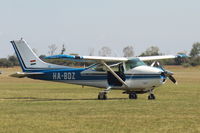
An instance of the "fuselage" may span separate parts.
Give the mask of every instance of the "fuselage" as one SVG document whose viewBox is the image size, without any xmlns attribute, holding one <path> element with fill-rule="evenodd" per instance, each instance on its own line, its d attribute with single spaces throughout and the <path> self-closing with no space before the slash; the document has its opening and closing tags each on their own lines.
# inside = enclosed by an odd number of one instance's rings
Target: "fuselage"
<svg viewBox="0 0 200 133">
<path fill-rule="evenodd" d="M 120 86 L 113 85 L 108 82 L 109 77 L 107 72 L 102 72 L 94 71 L 93 69 L 89 68 L 78 68 L 50 70 L 39 71 L 45 73 L 42 75 L 35 75 L 27 76 L 30 78 L 42 80 L 47 80 L 51 81 L 68 83 L 81 85 L 86 86 L 90 86 L 102 88 L 106 88 L 110 86 L 114 89 L 128 90 L 137 91 L 146 91 L 153 88 L 157 87 L 163 84 L 166 78 L 162 73 L 163 71 L 158 68 L 157 68 L 144 65 L 136 67 L 124 72 L 125 79 L 124 80 L 125 82 L 128 86 L 128 88 L 122 85 Z"/>
<path fill-rule="evenodd" d="M 45 62 L 38 57 L 33 51 L 24 39 L 19 40 L 11 41 L 20 65 L 23 72 L 18 72 L 12 76 L 20 78 L 25 77 L 34 79 L 68 83 L 80 85 L 85 86 L 91 86 L 105 89 L 98 94 L 98 99 L 104 100 L 107 99 L 106 94 L 112 89 L 119 89 L 125 91 L 122 93 L 128 94 L 130 99 L 138 99 L 136 94 L 149 92 L 148 100 L 156 99 L 153 93 L 153 89 L 165 83 L 167 77 L 174 83 L 176 83 L 175 79 L 172 72 L 165 70 L 159 63 L 154 61 L 151 66 L 147 66 L 143 61 L 146 61 L 162 59 L 169 59 L 178 57 L 180 56 L 161 56 L 139 57 L 129 57 L 131 58 L 123 57 L 111 57 L 89 56 L 84 56 L 62 55 L 56 55 L 47 57 L 46 59 L 64 59 L 72 61 L 85 62 L 92 63 L 94 64 L 86 68 L 74 68 L 67 66 L 58 65 Z"/>
<path fill-rule="evenodd" d="M 148 90 L 151 90 L 163 84 L 166 78 L 165 74 L 163 74 L 163 70 L 155 67 L 148 66 L 142 61 L 136 57 L 135 58 L 123 59 L 120 61 L 115 58 L 107 59 L 106 57 L 102 58 L 98 57 L 95 57 L 95 64 L 86 68 L 72 68 L 67 66 L 63 66 L 47 63 L 43 61 L 36 55 L 25 41 L 22 39 L 17 41 L 11 41 L 12 44 L 17 56 L 22 69 L 25 75 L 30 78 L 35 79 L 52 81 L 57 82 L 62 82 L 81 85 L 86 86 L 92 86 L 102 88 L 108 88 L 144 92 Z M 83 59 L 78 56 L 73 59 Z M 102 59 L 106 61 L 103 61 L 98 59 Z M 92 57 L 87 57 L 90 59 Z"/>
</svg>

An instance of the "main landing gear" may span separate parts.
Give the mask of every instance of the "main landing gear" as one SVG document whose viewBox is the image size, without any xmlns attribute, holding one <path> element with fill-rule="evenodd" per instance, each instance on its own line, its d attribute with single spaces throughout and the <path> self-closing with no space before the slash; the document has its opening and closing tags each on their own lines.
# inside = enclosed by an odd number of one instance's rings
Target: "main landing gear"
<svg viewBox="0 0 200 133">
<path fill-rule="evenodd" d="M 131 92 L 130 94 L 129 92 L 129 99 L 137 99 L 137 94 L 135 92 Z"/>
<path fill-rule="evenodd" d="M 105 92 L 99 92 L 98 96 L 98 100 L 106 100 L 107 98 L 107 93 Z"/>
<path fill-rule="evenodd" d="M 104 90 L 101 92 L 99 92 L 98 96 L 98 100 L 106 100 L 107 98 L 107 94 L 111 89 L 111 87 L 108 87 L 108 88 Z"/>
<path fill-rule="evenodd" d="M 130 100 L 131 99 L 137 99 L 138 98 L 136 92 L 130 91 L 126 91 L 122 93 L 124 94 L 128 94 Z"/>
</svg>

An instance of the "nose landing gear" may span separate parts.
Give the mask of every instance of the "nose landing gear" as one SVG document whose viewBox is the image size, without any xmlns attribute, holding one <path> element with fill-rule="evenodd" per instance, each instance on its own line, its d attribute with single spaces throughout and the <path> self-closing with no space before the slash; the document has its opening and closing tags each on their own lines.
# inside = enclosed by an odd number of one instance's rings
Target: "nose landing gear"
<svg viewBox="0 0 200 133">
<path fill-rule="evenodd" d="M 154 94 L 150 94 L 148 97 L 148 100 L 155 100 L 155 95 Z"/>
<path fill-rule="evenodd" d="M 148 100 L 155 100 L 156 98 L 154 94 L 153 93 L 153 89 L 152 89 L 148 92 L 150 93 L 148 97 Z"/>
</svg>

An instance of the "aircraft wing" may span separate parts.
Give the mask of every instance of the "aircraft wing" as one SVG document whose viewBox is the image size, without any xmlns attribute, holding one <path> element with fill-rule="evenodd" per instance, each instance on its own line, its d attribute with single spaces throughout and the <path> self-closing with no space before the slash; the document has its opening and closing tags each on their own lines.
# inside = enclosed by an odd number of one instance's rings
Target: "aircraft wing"
<svg viewBox="0 0 200 133">
<path fill-rule="evenodd" d="M 150 56 L 138 57 L 140 60 L 145 61 L 158 60 L 169 59 L 180 58 L 184 58 L 189 57 L 187 55 L 183 54 L 180 54 L 176 55 L 168 55 L 154 56 Z"/>
<path fill-rule="evenodd" d="M 34 72 L 30 73 L 24 72 L 18 72 L 9 76 L 13 77 L 22 78 L 27 77 L 33 75 L 41 75 L 45 73 L 40 72 Z"/>
<path fill-rule="evenodd" d="M 109 62 L 120 62 L 127 61 L 134 58 L 138 58 L 143 61 L 157 60 L 168 59 L 180 58 L 184 58 L 188 57 L 187 55 L 183 54 L 180 54 L 176 55 L 166 55 L 156 56 L 152 56 L 136 57 L 132 57 L 128 58 L 124 57 L 110 57 L 94 56 L 80 56 L 74 55 L 76 56 L 72 55 L 58 55 L 48 56 L 44 58 L 46 59 L 62 59 L 74 61 L 81 62 L 102 62 L 100 61 Z"/>
<path fill-rule="evenodd" d="M 128 59 L 129 58 L 121 57 L 110 57 L 94 56 L 80 56 L 74 55 L 76 56 L 72 55 L 54 55 L 52 56 L 48 56 L 44 58 L 47 59 L 62 59 L 74 61 L 81 62 L 99 62 L 103 61 L 108 62 L 116 62 L 127 61 Z"/>
</svg>

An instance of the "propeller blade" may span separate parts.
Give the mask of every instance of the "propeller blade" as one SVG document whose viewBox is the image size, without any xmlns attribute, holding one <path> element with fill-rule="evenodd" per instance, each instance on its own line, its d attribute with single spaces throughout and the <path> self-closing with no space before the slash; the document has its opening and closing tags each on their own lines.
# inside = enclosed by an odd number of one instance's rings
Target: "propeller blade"
<svg viewBox="0 0 200 133">
<path fill-rule="evenodd" d="M 168 76 L 173 75 L 174 75 L 174 73 L 170 71 L 166 70 L 164 70 L 166 75 Z"/>
<path fill-rule="evenodd" d="M 164 68 L 158 61 L 154 61 L 151 65 L 153 67 L 157 67 L 163 70 L 164 71 L 163 74 L 167 77 L 175 84 L 177 84 L 177 83 L 176 79 L 172 76 L 173 74 L 173 72 L 171 72 L 165 69 Z"/>
<path fill-rule="evenodd" d="M 175 84 L 177 84 L 177 82 L 175 78 L 171 75 L 169 75 L 168 78 Z"/>
</svg>

